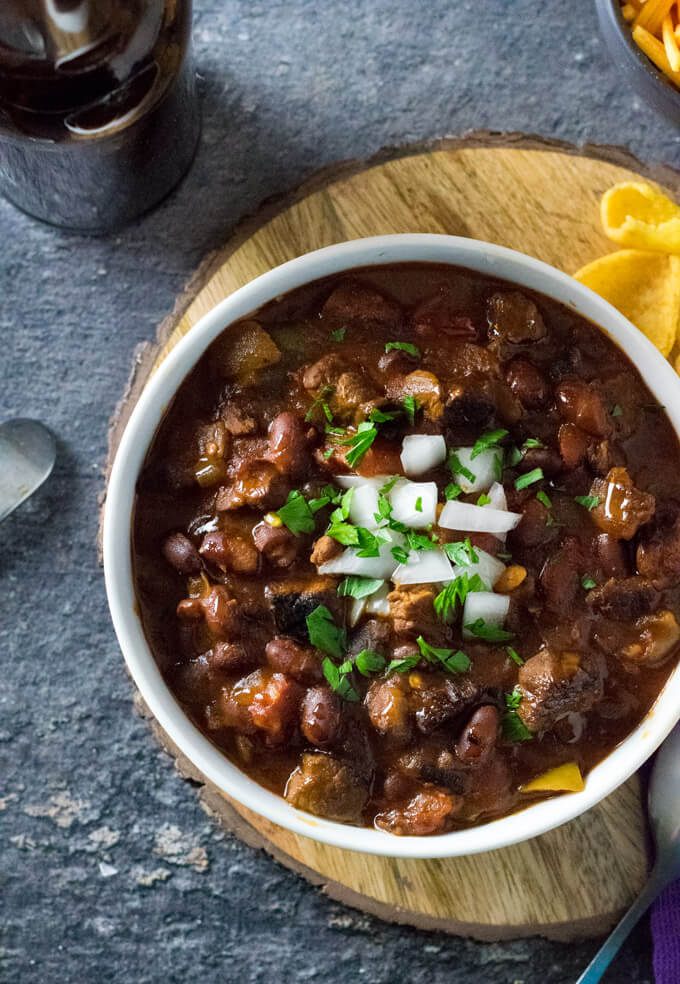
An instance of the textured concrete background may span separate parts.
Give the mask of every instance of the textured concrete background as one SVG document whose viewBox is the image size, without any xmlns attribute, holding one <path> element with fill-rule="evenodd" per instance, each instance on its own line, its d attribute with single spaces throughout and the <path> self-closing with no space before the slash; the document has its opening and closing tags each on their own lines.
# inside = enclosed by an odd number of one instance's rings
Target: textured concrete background
<svg viewBox="0 0 680 984">
<path fill-rule="evenodd" d="M 198 157 L 186 182 L 160 209 L 116 238 L 89 240 L 39 225 L 0 200 L 0 420 L 16 415 L 44 418 L 60 437 L 59 460 L 50 483 L 0 527 L 0 867 L 1 981 L 36 984 L 282 981 L 459 984 L 560 984 L 576 979 L 596 943 L 568 946 L 533 940 L 487 945 L 389 926 L 332 903 L 269 858 L 221 835 L 198 808 L 192 787 L 180 781 L 131 706 L 132 691 L 111 627 L 94 545 L 109 417 L 125 385 L 135 344 L 150 337 L 204 253 L 223 242 L 239 217 L 334 159 L 369 154 L 385 146 L 483 127 L 532 131 L 569 140 L 623 143 L 646 160 L 676 161 L 680 137 L 643 107 L 619 79 L 599 41 L 592 3 L 580 0 L 343 0 L 196 0 L 195 47 L 204 89 L 204 134 Z M 642 925 L 611 974 L 611 980 L 640 984 L 651 980 L 649 931 Z"/>
</svg>

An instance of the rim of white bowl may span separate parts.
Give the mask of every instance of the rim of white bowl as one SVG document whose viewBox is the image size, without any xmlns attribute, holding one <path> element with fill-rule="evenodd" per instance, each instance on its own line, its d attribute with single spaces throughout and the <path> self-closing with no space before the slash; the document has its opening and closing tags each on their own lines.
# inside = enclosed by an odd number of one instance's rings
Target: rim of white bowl
<svg viewBox="0 0 680 984">
<path fill-rule="evenodd" d="M 680 379 L 652 344 L 610 304 L 566 274 L 523 253 L 481 241 L 436 234 L 398 234 L 356 240 L 326 247 L 280 265 L 240 288 L 206 314 L 174 348 L 147 383 L 124 431 L 109 480 L 105 510 L 103 542 L 106 589 L 115 630 L 131 676 L 148 706 L 168 736 L 207 779 L 250 810 L 291 831 L 337 847 L 391 857 L 431 858 L 467 855 L 505 847 L 539 835 L 587 811 L 628 779 L 658 747 L 680 717 L 680 665 L 673 671 L 658 699 L 638 727 L 588 775 L 583 792 L 561 795 L 530 806 L 518 812 L 478 826 L 427 837 L 399 837 L 371 828 L 357 827 L 326 820 L 295 809 L 281 797 L 264 789 L 238 769 L 190 720 L 163 679 L 144 634 L 136 609 L 132 576 L 131 527 L 137 477 L 158 426 L 183 379 L 219 333 L 274 298 L 312 281 L 359 267 L 397 263 L 446 263 L 478 271 L 542 293 L 589 319 L 623 349 L 669 417 L 680 438 Z"/>
</svg>

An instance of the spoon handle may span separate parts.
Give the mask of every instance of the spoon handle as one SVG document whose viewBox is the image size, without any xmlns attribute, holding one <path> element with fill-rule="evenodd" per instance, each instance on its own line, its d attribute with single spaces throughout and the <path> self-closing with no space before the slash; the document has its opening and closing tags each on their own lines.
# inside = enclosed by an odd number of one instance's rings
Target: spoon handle
<svg viewBox="0 0 680 984">
<path fill-rule="evenodd" d="M 623 943 L 639 920 L 665 886 L 671 880 L 655 867 L 652 871 L 646 885 L 579 978 L 575 984 L 597 984 L 616 955 Z"/>
</svg>

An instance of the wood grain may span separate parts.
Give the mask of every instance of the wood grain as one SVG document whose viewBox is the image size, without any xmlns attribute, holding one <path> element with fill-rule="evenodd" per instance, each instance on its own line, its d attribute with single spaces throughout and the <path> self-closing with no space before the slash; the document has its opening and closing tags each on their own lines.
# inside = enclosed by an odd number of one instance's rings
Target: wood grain
<svg viewBox="0 0 680 984">
<path fill-rule="evenodd" d="M 112 424 L 111 441 L 113 447 L 147 376 L 192 326 L 220 300 L 267 269 L 312 249 L 362 236 L 401 232 L 431 232 L 470 236 L 519 249 L 569 273 L 615 247 L 602 233 L 598 216 L 599 199 L 606 188 L 619 181 L 651 177 L 678 193 L 679 175 L 667 169 L 647 170 L 617 148 L 577 148 L 549 145 L 532 138 L 482 134 L 383 157 L 367 164 L 348 163 L 315 178 L 286 201 L 268 204 L 259 215 L 247 220 L 222 250 L 207 258 L 172 314 L 159 329 L 159 347 L 138 354 L 137 372 Z M 228 799 L 193 768 L 154 723 L 159 739 L 174 757 L 181 774 L 201 783 L 201 801 L 223 826 L 323 888 L 332 897 L 388 919 L 490 940 L 539 933 L 554 939 L 569 939 L 604 932 L 641 887 L 647 872 L 644 816 L 636 777 L 587 814 L 543 836 L 507 849 L 465 858 L 422 861 L 378 858 L 328 847 L 275 826 Z"/>
</svg>

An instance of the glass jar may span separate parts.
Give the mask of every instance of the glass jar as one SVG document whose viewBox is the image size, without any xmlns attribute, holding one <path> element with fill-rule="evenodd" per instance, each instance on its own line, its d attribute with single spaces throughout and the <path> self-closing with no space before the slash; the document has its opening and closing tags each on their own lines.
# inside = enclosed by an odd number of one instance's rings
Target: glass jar
<svg viewBox="0 0 680 984">
<path fill-rule="evenodd" d="M 195 152 L 200 126 L 191 53 L 191 0 L 0 0 L 0 191 L 21 209 L 50 223 L 88 232 L 105 232 L 119 227 L 163 199 L 188 169 Z"/>
</svg>

